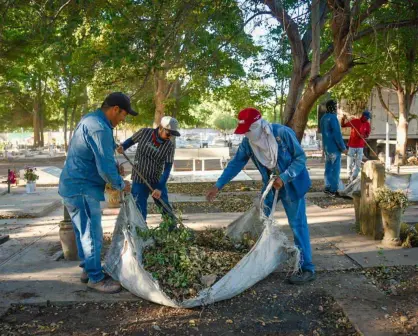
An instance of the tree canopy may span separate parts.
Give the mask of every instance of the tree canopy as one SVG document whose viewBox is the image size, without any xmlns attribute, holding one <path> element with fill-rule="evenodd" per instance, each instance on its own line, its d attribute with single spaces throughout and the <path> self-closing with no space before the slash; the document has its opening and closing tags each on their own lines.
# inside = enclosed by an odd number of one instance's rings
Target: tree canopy
<svg viewBox="0 0 418 336">
<path fill-rule="evenodd" d="M 35 145 L 43 145 L 43 131 L 61 129 L 69 137 L 81 116 L 98 107 L 106 95 L 113 91 L 123 91 L 129 95 L 141 116 L 127 120 L 130 125 L 158 124 L 164 114 L 175 116 L 183 126 L 214 126 L 214 111 L 228 110 L 232 118 L 243 107 L 252 106 L 260 109 L 269 121 L 279 121 L 292 127 L 300 137 L 309 120 L 314 120 L 315 105 L 327 91 L 341 83 L 335 90 L 335 94 L 363 101 L 376 83 L 383 87 L 393 86 L 394 70 L 408 67 L 401 57 L 414 37 L 412 28 L 418 25 L 416 1 L 393 2 L 385 0 L 320 0 L 316 2 L 283 1 L 179 0 L 70 0 L 48 1 L 0 0 L 0 90 L 2 97 L 0 104 L 1 131 L 11 131 L 22 128 L 34 130 Z M 370 74 L 370 57 L 374 64 L 390 61 L 400 66 L 389 66 L 378 72 L 379 78 Z M 411 71 L 405 70 L 404 75 L 410 74 L 409 83 L 417 82 Z M 264 32 L 257 40 L 251 32 L 258 29 Z"/>
</svg>

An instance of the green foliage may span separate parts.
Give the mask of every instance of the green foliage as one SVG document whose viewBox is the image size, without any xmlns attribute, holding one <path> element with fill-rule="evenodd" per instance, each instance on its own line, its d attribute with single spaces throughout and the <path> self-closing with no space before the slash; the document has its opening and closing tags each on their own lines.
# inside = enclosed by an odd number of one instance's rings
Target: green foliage
<svg viewBox="0 0 418 336">
<path fill-rule="evenodd" d="M 28 182 L 34 182 L 39 179 L 39 175 L 36 174 L 36 168 L 30 167 L 26 167 L 25 170 L 24 175 L 24 179 Z"/>
<path fill-rule="evenodd" d="M 219 115 L 214 121 L 214 127 L 224 132 L 236 128 L 237 124 L 237 120 L 234 118 L 228 115 Z"/>
<path fill-rule="evenodd" d="M 418 57 L 410 57 L 418 54 L 418 26 L 414 26 L 378 31 L 366 38 L 357 41 L 354 45 L 354 54 L 357 56 L 356 61 L 358 63 L 344 79 L 342 82 L 332 89 L 333 94 L 339 99 L 345 99 L 352 110 L 358 112 L 365 108 L 373 87 L 378 86 L 391 89 L 395 89 L 395 85 L 401 87 L 405 92 L 412 86 L 418 83 Z M 375 18 L 376 24 L 390 21 L 395 17 L 402 17 L 402 20 L 416 19 L 416 10 L 411 10 L 410 5 L 407 1 L 403 3 L 394 3 L 389 6 L 384 6 L 377 14 Z"/>
<path fill-rule="evenodd" d="M 140 1 L 99 1 L 66 2 L 64 7 L 58 1 L 45 3 L 21 1 L 10 2 L 4 9 L 0 26 L 0 90 L 3 99 L 0 103 L 0 130 L 11 130 L 22 127 L 29 128 L 35 126 L 35 116 L 39 114 L 41 129 L 56 129 L 65 125 L 71 129 L 82 115 L 98 107 L 106 95 L 112 91 L 122 91 L 132 95 L 133 106 L 140 112 L 141 118 L 129 118 L 128 123 L 142 126 L 151 124 L 154 119 L 157 78 L 166 84 L 164 103 L 166 114 L 176 116 L 183 125 L 202 124 L 202 118 L 191 113 L 193 109 L 211 89 L 219 87 L 244 76 L 243 61 L 258 51 L 249 36 L 243 32 L 243 14 L 235 1 L 180 1 L 156 2 L 152 0 Z M 10 118 L 11 111 L 17 118 Z"/>
<path fill-rule="evenodd" d="M 138 230 L 137 235 L 145 241 L 149 241 L 150 245 L 144 249 L 143 262 L 145 268 L 159 283 L 166 294 L 179 301 L 195 296 L 202 289 L 209 286 L 202 281 L 202 276 L 214 275 L 218 279 L 228 272 L 248 251 L 255 241 L 247 238 L 243 243 L 234 243 L 225 235 L 223 230 L 215 229 L 210 229 L 203 231 L 195 232 L 181 225 L 176 230 L 171 230 L 172 223 L 166 217 L 158 228 L 146 230 Z"/>
<path fill-rule="evenodd" d="M 415 225 L 415 226 L 407 224 L 408 223 L 402 223 L 400 229 L 400 239 L 402 243 L 402 247 L 409 248 L 414 247 L 418 247 L 418 224 Z"/>
<path fill-rule="evenodd" d="M 376 201 L 381 208 L 389 210 L 400 209 L 406 209 L 409 203 L 407 198 L 404 192 L 400 190 L 394 191 L 390 189 L 386 186 L 378 188 L 375 195 Z"/>
</svg>

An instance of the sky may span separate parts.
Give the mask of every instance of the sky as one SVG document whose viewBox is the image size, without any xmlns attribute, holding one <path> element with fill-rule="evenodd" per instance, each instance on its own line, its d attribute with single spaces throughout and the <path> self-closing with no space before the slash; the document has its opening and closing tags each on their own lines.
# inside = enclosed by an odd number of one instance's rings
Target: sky
<svg viewBox="0 0 418 336">
<path fill-rule="evenodd" d="M 270 26 L 273 27 L 279 25 L 276 19 L 269 15 L 262 15 L 263 25 L 255 25 L 250 22 L 244 29 L 245 32 L 253 37 L 254 42 L 258 45 L 263 45 L 263 39 L 269 32 L 266 26 Z M 250 59 L 245 62 L 244 66 L 246 71 L 250 69 L 252 62 L 253 64 L 254 59 Z M 268 84 L 266 85 L 274 86 L 274 81 L 271 77 L 266 79 L 263 79 L 263 83 Z M 265 70 L 268 70 L 267 65 Z"/>
</svg>

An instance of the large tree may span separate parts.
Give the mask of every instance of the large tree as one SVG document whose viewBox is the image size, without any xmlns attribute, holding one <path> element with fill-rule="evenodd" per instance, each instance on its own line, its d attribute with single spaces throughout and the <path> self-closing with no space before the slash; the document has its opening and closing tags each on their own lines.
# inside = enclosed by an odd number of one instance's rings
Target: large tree
<svg viewBox="0 0 418 336">
<path fill-rule="evenodd" d="M 311 4 L 301 3 L 297 1 L 289 0 L 285 1 L 277 0 L 258 0 L 258 4 L 264 4 L 270 9 L 271 13 L 278 21 L 285 32 L 291 48 L 293 70 L 284 114 L 284 122 L 294 129 L 298 137 L 302 138 L 308 119 L 309 113 L 319 97 L 341 81 L 352 68 L 358 64 L 358 60 L 353 53 L 353 42 L 373 33 L 391 28 L 414 25 L 418 24 L 418 20 L 402 20 L 397 17 L 387 21 L 376 24 L 374 18 L 382 7 L 391 5 L 388 0 L 377 0 L 373 1 L 359 0 L 319 0 L 319 11 L 316 16 L 318 20 L 316 28 L 321 31 L 320 35 L 313 35 L 311 20 Z M 320 37 L 325 43 L 321 43 L 321 53 L 319 58 L 315 58 L 316 64 L 312 64 L 312 45 L 319 46 L 319 41 L 313 41 L 313 36 Z M 317 75 L 311 76 L 311 70 L 313 66 L 318 70 L 318 63 L 322 64 L 328 60 L 332 60 L 332 66 L 325 72 L 321 72 Z"/>
<path fill-rule="evenodd" d="M 418 117 L 411 110 L 413 100 L 418 92 L 418 25 L 406 28 L 404 27 L 378 32 L 355 44 L 355 52 L 362 55 L 363 66 L 356 68 L 334 91 L 342 98 L 346 99 L 353 108 L 364 108 L 371 91 L 376 87 L 380 103 L 388 115 L 394 120 L 397 130 L 396 162 L 400 164 L 405 164 L 409 122 Z M 418 18 L 418 2 L 393 4 L 385 9 L 376 18 L 377 24 L 397 15 L 402 17 L 411 19 Z M 382 90 L 396 93 L 398 100 L 398 111 L 393 111 L 383 97 Z"/>
</svg>

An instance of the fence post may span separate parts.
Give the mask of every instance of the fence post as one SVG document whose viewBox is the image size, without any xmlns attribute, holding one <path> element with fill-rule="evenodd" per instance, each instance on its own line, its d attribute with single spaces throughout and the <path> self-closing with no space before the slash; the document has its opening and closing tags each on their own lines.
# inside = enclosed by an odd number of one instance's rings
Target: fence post
<svg viewBox="0 0 418 336">
<path fill-rule="evenodd" d="M 8 189 L 8 193 L 10 194 L 11 189 L 10 174 L 10 169 L 8 169 L 7 181 Z"/>
<path fill-rule="evenodd" d="M 380 208 L 379 208 L 375 199 L 375 190 L 383 186 L 385 182 L 385 167 L 378 161 L 370 160 L 365 163 L 361 173 L 361 193 L 359 217 L 360 217 L 360 229 L 361 233 L 370 236 L 376 240 L 381 240 L 383 237 L 383 227 Z"/>
</svg>

